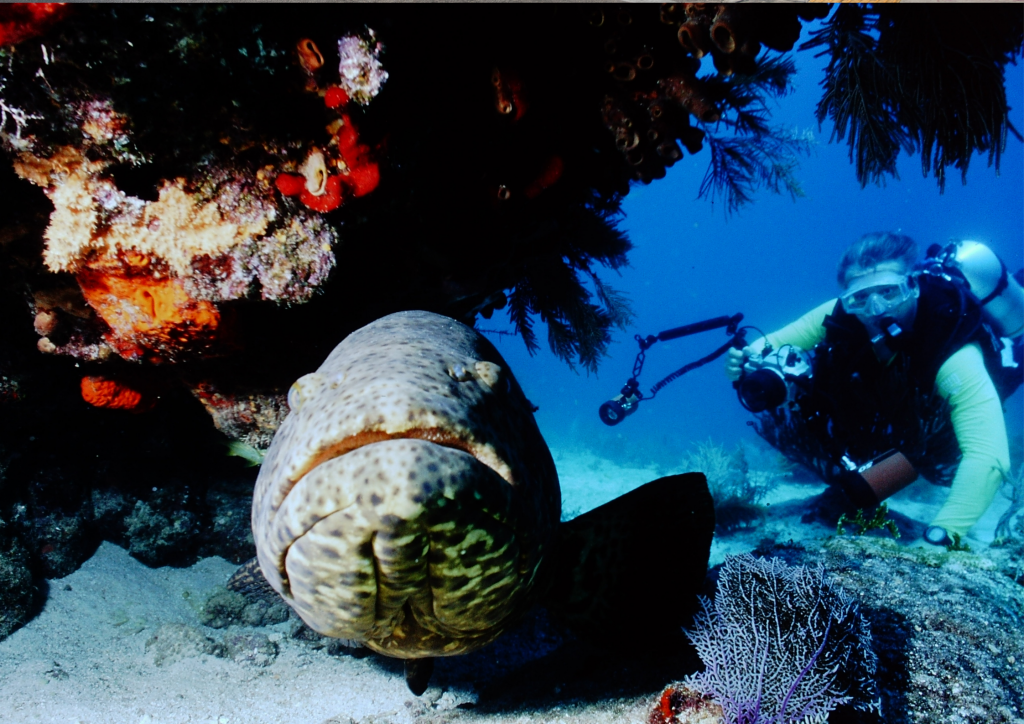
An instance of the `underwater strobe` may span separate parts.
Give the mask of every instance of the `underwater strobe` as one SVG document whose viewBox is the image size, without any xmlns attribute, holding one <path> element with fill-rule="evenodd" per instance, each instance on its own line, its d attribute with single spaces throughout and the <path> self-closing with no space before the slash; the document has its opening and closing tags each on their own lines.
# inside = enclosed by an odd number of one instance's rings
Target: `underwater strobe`
<svg viewBox="0 0 1024 724">
<path fill-rule="evenodd" d="M 638 409 L 641 394 L 638 388 L 638 381 L 634 378 L 630 378 L 622 389 L 620 394 L 602 404 L 599 409 L 599 416 L 606 425 L 613 426 L 618 424 Z"/>
<path fill-rule="evenodd" d="M 730 316 L 724 316 L 668 330 L 655 335 L 644 337 L 638 335 L 634 337 L 641 348 L 634 363 L 632 376 L 628 379 L 618 395 L 602 404 L 599 409 L 599 417 L 606 425 L 613 426 L 620 423 L 637 410 L 642 399 L 653 399 L 657 392 L 666 385 L 684 374 L 717 358 L 733 347 L 741 349 L 745 346 L 744 330 L 737 328 L 743 317 L 742 313 Z M 644 364 L 646 350 L 657 341 L 665 341 L 725 326 L 730 337 L 729 341 L 705 357 L 690 363 L 669 375 L 654 385 L 646 398 L 640 390 L 638 380 Z"/>
</svg>

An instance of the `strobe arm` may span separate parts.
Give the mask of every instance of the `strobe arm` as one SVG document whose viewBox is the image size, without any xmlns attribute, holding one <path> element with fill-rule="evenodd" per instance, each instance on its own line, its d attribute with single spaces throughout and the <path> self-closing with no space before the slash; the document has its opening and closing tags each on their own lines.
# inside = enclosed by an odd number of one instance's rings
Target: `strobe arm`
<svg viewBox="0 0 1024 724">
<path fill-rule="evenodd" d="M 617 425 L 637 410 L 641 400 L 653 398 L 661 388 L 684 374 L 713 360 L 725 353 L 731 347 L 742 348 L 745 344 L 744 330 L 738 328 L 744 314 L 738 313 L 731 316 L 723 316 L 664 331 L 658 334 L 645 337 L 634 335 L 640 349 L 634 362 L 633 373 L 621 390 L 619 395 L 602 404 L 599 409 L 599 416 L 604 423 L 610 426 Z M 656 341 L 666 341 L 726 326 L 730 340 L 708 355 L 684 366 L 656 384 L 651 390 L 650 396 L 645 398 L 639 388 L 639 379 L 645 360 L 646 352 Z"/>
<path fill-rule="evenodd" d="M 723 316 L 667 330 L 659 333 L 656 337 L 656 341 L 666 341 L 727 326 L 727 334 L 735 335 L 739 324 L 743 319 L 743 313 L 738 313 L 732 316 Z"/>
<path fill-rule="evenodd" d="M 663 331 L 656 335 L 650 335 L 644 338 L 639 335 L 634 335 L 640 349 L 634 363 L 633 374 L 627 384 L 638 399 L 643 399 L 643 394 L 639 392 L 637 380 L 643 368 L 646 350 L 658 341 L 667 341 L 690 335 L 724 327 L 731 338 L 727 343 L 707 356 L 678 370 L 651 388 L 651 398 L 665 385 L 689 371 L 705 364 L 722 355 L 731 347 L 744 346 L 745 342 L 743 331 L 738 328 L 744 316 L 741 312 L 731 316 L 722 316 Z M 622 394 L 626 394 L 625 387 Z"/>
</svg>

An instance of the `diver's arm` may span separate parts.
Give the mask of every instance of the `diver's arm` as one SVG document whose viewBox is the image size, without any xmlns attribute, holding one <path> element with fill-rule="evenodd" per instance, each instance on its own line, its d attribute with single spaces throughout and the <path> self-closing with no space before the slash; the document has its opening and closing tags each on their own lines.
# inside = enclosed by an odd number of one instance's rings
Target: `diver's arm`
<svg viewBox="0 0 1024 724">
<path fill-rule="evenodd" d="M 1006 429 L 999 397 L 985 368 L 981 351 L 977 343 L 970 343 L 956 352 L 941 366 L 936 379 L 936 389 L 950 402 L 953 427 L 962 455 L 947 500 L 931 524 L 945 529 L 949 535 L 956 533 L 962 536 L 977 522 L 989 507 L 1003 481 L 1001 471 L 1009 471 L 1009 455 Z"/>
<path fill-rule="evenodd" d="M 776 349 L 783 345 L 791 345 L 808 351 L 824 339 L 825 331 L 823 324 L 825 317 L 833 311 L 837 300 L 833 299 L 811 310 L 793 322 L 778 330 L 755 340 L 741 350 L 733 349 L 728 350 L 726 361 L 726 375 L 733 381 L 739 379 L 746 359 L 753 354 L 760 353 L 768 342 Z"/>
<path fill-rule="evenodd" d="M 795 321 L 776 331 L 767 335 L 767 340 L 776 350 L 783 345 L 791 345 L 804 350 L 810 350 L 825 338 L 824 318 L 832 312 L 838 300 L 833 298 L 808 312 Z M 764 339 L 758 341 L 764 347 Z"/>
</svg>

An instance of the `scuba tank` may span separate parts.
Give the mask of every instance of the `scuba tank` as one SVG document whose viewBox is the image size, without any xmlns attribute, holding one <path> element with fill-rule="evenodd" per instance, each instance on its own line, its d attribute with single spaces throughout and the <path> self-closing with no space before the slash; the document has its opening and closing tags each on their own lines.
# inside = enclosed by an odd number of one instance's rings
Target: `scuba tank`
<svg viewBox="0 0 1024 724">
<path fill-rule="evenodd" d="M 960 276 L 980 303 L 986 320 L 999 337 L 1017 338 L 1024 334 L 1024 289 L 1015 277 L 1010 275 L 1001 259 L 990 249 L 979 241 L 956 241 L 944 247 L 934 245 L 927 250 L 929 264 L 926 270 L 937 262 L 939 271 Z"/>
<path fill-rule="evenodd" d="M 982 345 L 986 366 L 1002 401 L 1010 396 L 1024 381 L 1024 304 L 1023 269 L 1011 276 L 1000 258 L 984 244 L 976 241 L 964 240 L 950 243 L 944 247 L 933 245 L 929 248 L 920 273 L 939 275 L 947 279 L 959 281 L 978 302 L 982 311 L 983 327 L 988 337 L 987 343 Z"/>
</svg>

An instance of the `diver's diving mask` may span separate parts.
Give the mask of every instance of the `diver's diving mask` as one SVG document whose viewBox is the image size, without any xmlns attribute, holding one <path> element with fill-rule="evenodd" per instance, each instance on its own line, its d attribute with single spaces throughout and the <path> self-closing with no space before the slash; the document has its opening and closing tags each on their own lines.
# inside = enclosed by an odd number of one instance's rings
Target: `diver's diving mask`
<svg viewBox="0 0 1024 724">
<path fill-rule="evenodd" d="M 878 317 L 891 312 L 904 302 L 917 295 L 916 286 L 912 286 L 907 275 L 885 271 L 865 275 L 853 281 L 848 289 L 840 296 L 844 310 L 851 314 L 869 317 Z"/>
</svg>

